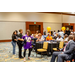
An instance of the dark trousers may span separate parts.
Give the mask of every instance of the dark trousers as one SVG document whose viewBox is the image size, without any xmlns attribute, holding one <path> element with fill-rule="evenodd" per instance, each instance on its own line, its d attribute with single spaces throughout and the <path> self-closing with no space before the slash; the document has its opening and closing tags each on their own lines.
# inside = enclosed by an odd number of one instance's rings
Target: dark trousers
<svg viewBox="0 0 75 75">
<path fill-rule="evenodd" d="M 51 60 L 51 62 L 55 62 L 55 60 L 58 55 L 62 53 L 63 52 L 53 52 Z"/>
<path fill-rule="evenodd" d="M 67 54 L 60 54 L 63 52 L 53 52 L 53 53 L 52 57 L 51 62 L 54 62 L 56 57 L 58 57 L 58 61 L 57 59 L 58 62 L 63 62 L 64 59 L 69 59 L 69 55 Z"/>
<path fill-rule="evenodd" d="M 29 58 L 32 50 L 32 49 L 31 47 L 29 50 L 28 56 Z M 24 58 L 26 55 L 26 50 L 28 49 L 24 49 Z"/>
<path fill-rule="evenodd" d="M 18 42 L 17 45 L 18 43 L 19 53 L 19 58 L 22 57 L 22 47 L 23 45 L 22 44 Z"/>
</svg>

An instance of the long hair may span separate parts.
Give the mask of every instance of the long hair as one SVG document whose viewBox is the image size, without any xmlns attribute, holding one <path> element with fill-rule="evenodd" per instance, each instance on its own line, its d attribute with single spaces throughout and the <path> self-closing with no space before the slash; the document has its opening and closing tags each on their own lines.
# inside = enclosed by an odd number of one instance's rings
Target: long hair
<svg viewBox="0 0 75 75">
<path fill-rule="evenodd" d="M 31 36 L 31 31 L 28 29 L 26 33 L 28 32 L 28 35 Z"/>
<path fill-rule="evenodd" d="M 12 35 L 12 38 L 14 36 L 16 31 L 14 31 Z"/>
<path fill-rule="evenodd" d="M 13 34 L 14 35 L 16 31 L 14 31 Z"/>
</svg>

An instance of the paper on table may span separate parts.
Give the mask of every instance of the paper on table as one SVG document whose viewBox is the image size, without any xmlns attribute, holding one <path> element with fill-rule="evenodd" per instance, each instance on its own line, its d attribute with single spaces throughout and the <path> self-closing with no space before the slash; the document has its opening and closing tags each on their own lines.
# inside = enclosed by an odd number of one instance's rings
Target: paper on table
<svg viewBox="0 0 75 75">
<path fill-rule="evenodd" d="M 52 42 L 55 43 L 57 42 Z"/>
</svg>

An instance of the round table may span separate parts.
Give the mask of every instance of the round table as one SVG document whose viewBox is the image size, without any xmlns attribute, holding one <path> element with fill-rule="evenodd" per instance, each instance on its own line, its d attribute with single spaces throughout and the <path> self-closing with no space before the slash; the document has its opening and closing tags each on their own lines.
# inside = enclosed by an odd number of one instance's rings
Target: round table
<svg viewBox="0 0 75 75">
<path fill-rule="evenodd" d="M 42 41 L 40 42 L 36 42 L 35 49 L 35 50 L 37 53 L 37 49 L 42 48 L 43 48 L 43 44 L 44 42 L 48 42 L 48 47 L 47 51 L 49 56 L 52 55 L 53 51 L 53 48 L 58 48 L 59 46 L 59 42 L 55 41 Z"/>
</svg>

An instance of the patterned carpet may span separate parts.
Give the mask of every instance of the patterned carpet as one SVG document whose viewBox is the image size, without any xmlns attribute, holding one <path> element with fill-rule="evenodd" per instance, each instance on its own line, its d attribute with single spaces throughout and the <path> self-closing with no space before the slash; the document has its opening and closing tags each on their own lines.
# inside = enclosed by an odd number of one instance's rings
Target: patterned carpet
<svg viewBox="0 0 75 75">
<path fill-rule="evenodd" d="M 16 44 L 16 48 L 16 54 L 17 55 L 13 56 L 12 51 L 12 47 L 11 42 L 7 42 L 3 43 L 0 43 L 0 62 L 23 62 L 23 59 L 19 59 L 18 56 L 18 48 Z M 43 55 L 41 59 L 41 55 L 39 54 L 38 53 L 36 58 L 36 53 L 32 51 L 31 54 L 31 60 L 28 60 L 28 51 L 27 49 L 26 56 L 26 62 L 50 62 L 51 56 L 49 57 L 46 56 L 48 55 Z M 24 50 L 25 49 L 22 49 L 22 55 Z"/>
</svg>

